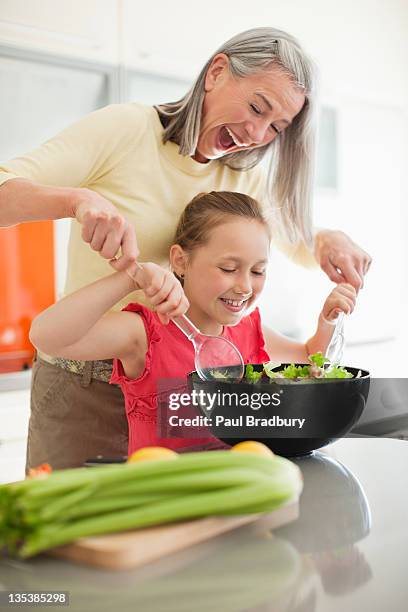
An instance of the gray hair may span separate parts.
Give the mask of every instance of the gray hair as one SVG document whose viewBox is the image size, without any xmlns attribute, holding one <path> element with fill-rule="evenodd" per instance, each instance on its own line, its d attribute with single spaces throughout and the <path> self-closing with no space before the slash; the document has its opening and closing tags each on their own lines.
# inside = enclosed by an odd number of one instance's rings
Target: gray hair
<svg viewBox="0 0 408 612">
<path fill-rule="evenodd" d="M 271 63 L 290 76 L 296 86 L 304 91 L 306 99 L 302 109 L 287 128 L 269 144 L 262 147 L 232 153 L 221 157 L 218 161 L 235 170 L 245 171 L 257 165 L 267 153 L 270 158 L 266 184 L 265 198 L 278 213 L 279 228 L 292 243 L 302 239 L 309 247 L 312 242 L 312 223 L 311 219 L 315 156 L 315 108 L 316 70 L 312 61 L 305 53 L 296 39 L 284 31 L 272 28 L 255 28 L 236 35 L 221 46 L 206 63 L 192 87 L 183 98 L 175 102 L 161 104 L 156 106 L 165 126 L 163 142 L 170 140 L 178 144 L 182 155 L 191 156 L 195 154 L 199 136 L 203 102 L 205 95 L 205 77 L 215 54 L 224 53 L 229 59 L 229 70 L 234 77 L 240 78 L 271 68 Z"/>
</svg>

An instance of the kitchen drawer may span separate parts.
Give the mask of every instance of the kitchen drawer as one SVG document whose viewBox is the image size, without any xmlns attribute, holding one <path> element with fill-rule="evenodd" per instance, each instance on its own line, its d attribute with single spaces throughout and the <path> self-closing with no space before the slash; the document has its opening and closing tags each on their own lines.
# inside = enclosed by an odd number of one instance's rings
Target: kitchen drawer
<svg viewBox="0 0 408 612">
<path fill-rule="evenodd" d="M 26 446 L 26 440 L 19 440 L 17 441 L 4 443 L 0 445 L 0 483 L 12 482 L 24 478 L 25 468 Z"/>
<path fill-rule="evenodd" d="M 25 457 L 18 460 L 12 460 L 0 463 L 0 484 L 5 484 L 10 482 L 14 482 L 25 479 Z"/>
<path fill-rule="evenodd" d="M 1 391 L 0 398 L 1 398 L 3 392 L 6 392 L 12 396 L 17 393 L 17 394 L 22 390 L 28 391 L 31 385 L 32 369 L 15 372 L 0 373 L 0 393 Z M 1 399 L 0 401 L 1 406 Z"/>
<path fill-rule="evenodd" d="M 0 443 L 11 440 L 17 440 L 26 438 L 28 429 L 28 424 L 30 408 L 29 390 L 0 393 Z"/>
</svg>

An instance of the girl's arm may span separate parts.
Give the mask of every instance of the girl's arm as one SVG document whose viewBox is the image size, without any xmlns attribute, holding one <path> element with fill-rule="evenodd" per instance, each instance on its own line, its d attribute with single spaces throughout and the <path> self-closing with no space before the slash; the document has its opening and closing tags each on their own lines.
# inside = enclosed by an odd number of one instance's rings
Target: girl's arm
<svg viewBox="0 0 408 612">
<path fill-rule="evenodd" d="M 349 314 L 353 311 L 356 299 L 356 293 L 353 287 L 345 282 L 337 286 L 330 294 L 326 300 L 322 310 L 319 316 L 317 329 L 314 335 L 305 343 L 297 342 L 279 334 L 267 328 L 263 327 L 263 331 L 266 345 L 266 349 L 271 359 L 276 361 L 306 363 L 308 362 L 308 356 L 320 351 L 324 354 L 328 347 L 334 331 L 334 325 L 330 322 L 334 321 L 341 312 Z"/>
<path fill-rule="evenodd" d="M 29 340 L 39 349 L 48 354 L 71 359 L 86 360 L 107 359 L 115 357 L 125 359 L 139 349 L 146 348 L 146 335 L 142 318 L 130 312 L 108 312 L 116 303 L 136 288 L 142 289 L 156 307 L 158 313 L 163 322 L 168 322 L 169 318 L 184 313 L 188 307 L 181 285 L 171 273 L 152 263 L 144 263 L 142 269 L 136 268 L 132 278 L 125 272 L 118 272 L 97 281 L 67 296 L 37 316 L 32 323 Z"/>
</svg>

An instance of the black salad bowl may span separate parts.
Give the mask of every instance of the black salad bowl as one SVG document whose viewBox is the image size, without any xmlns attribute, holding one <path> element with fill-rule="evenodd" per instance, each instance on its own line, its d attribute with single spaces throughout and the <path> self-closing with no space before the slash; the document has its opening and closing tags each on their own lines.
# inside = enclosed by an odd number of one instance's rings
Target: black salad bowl
<svg viewBox="0 0 408 612">
<path fill-rule="evenodd" d="M 336 379 L 308 379 L 297 381 L 286 379 L 262 379 L 256 383 L 250 383 L 244 379 L 240 383 L 221 379 L 210 381 L 202 381 L 197 373 L 193 372 L 188 375 L 188 385 L 190 390 L 195 392 L 199 413 L 207 418 L 207 424 L 213 435 L 227 444 L 233 445 L 244 440 L 256 440 L 265 444 L 276 454 L 289 457 L 306 455 L 347 434 L 359 420 L 366 405 L 370 384 L 370 375 L 368 371 L 345 366 L 354 378 Z M 262 364 L 253 364 L 254 370 L 262 372 Z M 279 369 L 288 365 L 283 363 Z"/>
</svg>

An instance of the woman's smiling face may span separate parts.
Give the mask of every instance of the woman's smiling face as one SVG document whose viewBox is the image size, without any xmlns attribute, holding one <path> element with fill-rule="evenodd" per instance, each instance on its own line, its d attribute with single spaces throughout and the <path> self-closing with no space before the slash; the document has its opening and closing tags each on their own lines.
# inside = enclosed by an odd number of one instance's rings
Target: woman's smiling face
<svg viewBox="0 0 408 612">
<path fill-rule="evenodd" d="M 194 159 L 202 163 L 219 158 L 226 154 L 261 146 L 267 145 L 292 122 L 293 118 L 299 113 L 305 103 L 305 96 L 302 90 L 294 84 L 290 77 L 278 68 L 272 68 L 241 78 L 236 78 L 231 75 L 227 56 L 219 53 L 213 60 L 207 72 L 205 83 L 205 91 L 199 139 Z"/>
<path fill-rule="evenodd" d="M 213 229 L 207 242 L 202 246 L 197 248 L 188 256 L 184 274 L 184 290 L 190 302 L 188 315 L 203 333 L 221 334 L 223 325 L 232 326 L 237 324 L 257 299 L 264 286 L 270 241 L 268 232 L 264 225 L 257 220 L 253 220 L 231 216 L 224 222 Z"/>
</svg>

